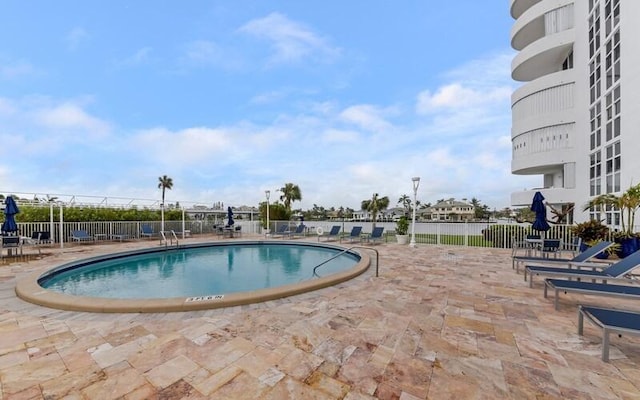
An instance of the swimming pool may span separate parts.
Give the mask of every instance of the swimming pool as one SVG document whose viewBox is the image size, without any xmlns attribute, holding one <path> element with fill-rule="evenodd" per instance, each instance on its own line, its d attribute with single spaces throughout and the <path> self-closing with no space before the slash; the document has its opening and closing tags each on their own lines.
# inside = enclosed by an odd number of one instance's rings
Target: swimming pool
<svg viewBox="0 0 640 400">
<path fill-rule="evenodd" d="M 292 295 L 329 286 L 353 278 L 366 270 L 370 263 L 366 255 L 334 245 L 301 242 L 246 241 L 242 242 L 223 242 L 182 245 L 178 248 L 150 248 L 95 257 L 65 264 L 18 282 L 16 293 L 25 300 L 45 306 L 70 310 L 109 312 L 158 312 L 206 309 L 259 302 Z M 334 256 L 336 257 L 317 269 L 319 277 L 313 275 L 313 268 Z"/>
</svg>

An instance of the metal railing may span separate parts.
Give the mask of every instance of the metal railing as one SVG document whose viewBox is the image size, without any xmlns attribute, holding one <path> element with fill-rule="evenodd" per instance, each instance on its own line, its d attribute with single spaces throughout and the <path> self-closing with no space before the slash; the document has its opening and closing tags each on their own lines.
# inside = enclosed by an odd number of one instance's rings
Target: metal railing
<svg viewBox="0 0 640 400">
<path fill-rule="evenodd" d="M 353 246 L 338 253 L 326 260 L 315 266 L 313 270 L 313 276 L 319 277 L 316 271 L 320 266 L 324 265 L 334 259 L 350 251 L 355 248 L 361 248 L 374 251 L 376 254 L 376 277 L 380 276 L 379 275 L 379 254 L 378 250 L 370 247 L 362 246 Z"/>
<path fill-rule="evenodd" d="M 415 228 L 415 240 L 417 244 L 427 244 L 478 247 L 511 248 L 514 242 L 522 242 L 528 234 L 537 233 L 531 229 L 531 224 L 500 224 L 492 222 L 417 222 Z M 60 223 L 54 220 L 54 224 L 47 222 L 18 222 L 19 236 L 31 237 L 36 232 L 49 232 L 53 243 L 71 243 L 71 231 L 76 230 L 85 230 L 90 235 L 111 238 L 115 235 L 125 235 L 132 239 L 140 239 L 141 225 L 150 225 L 155 233 L 161 231 L 161 221 L 114 221 L 68 222 Z M 354 226 L 361 226 L 364 234 L 372 232 L 372 223 L 357 221 L 305 221 L 304 237 L 317 237 L 317 227 L 326 233 L 330 231 L 332 226 L 339 225 L 341 233 L 349 233 Z M 174 231 L 177 237 L 189 234 L 193 236 L 215 234 L 217 226 L 204 221 L 192 220 L 183 222 L 171 220 L 164 223 L 166 231 Z M 565 243 L 572 243 L 574 235 L 571 230 L 572 225 L 553 225 L 549 231 L 542 233 L 543 237 L 560 239 Z M 251 235 L 265 235 L 265 230 L 259 221 L 240 221 L 234 225 L 241 226 L 242 232 Z M 376 226 L 384 227 L 384 241 L 388 242 L 395 241 L 396 224 L 392 222 L 376 222 Z M 299 225 L 299 221 L 270 221 L 271 232 L 277 232 L 282 225 L 293 227 Z"/>
<path fill-rule="evenodd" d="M 500 224 L 493 222 L 416 222 L 415 231 L 415 240 L 417 244 L 428 244 L 476 247 L 511 248 L 514 242 L 522 242 L 528 235 L 538 233 L 533 231 L 529 223 L 518 224 L 520 223 Z M 362 226 L 362 234 L 371 233 L 373 222 L 349 221 L 303 221 L 306 227 L 304 235 L 308 237 L 316 237 L 318 227 L 325 233 L 330 231 L 332 226 L 339 225 L 341 234 L 349 233 L 354 226 Z M 574 236 L 571 229 L 572 225 L 553 225 L 549 231 L 540 234 L 547 238 L 557 238 L 562 240 L 563 244 L 572 242 Z M 386 242 L 395 241 L 396 231 L 396 224 L 392 222 L 376 222 L 375 226 L 384 227 L 383 237 Z M 277 232 L 283 224 L 291 227 L 301 222 L 295 221 L 271 221 L 271 232 Z"/>
<path fill-rule="evenodd" d="M 161 237 L 160 245 L 161 244 L 165 243 L 165 247 L 168 247 L 169 245 L 173 246 L 174 239 L 176 248 L 180 245 L 179 244 L 177 236 L 174 230 L 169 230 L 171 231 L 160 231 Z M 168 239 L 167 240 L 166 233 L 170 234 L 170 238 Z"/>
<path fill-rule="evenodd" d="M 133 239 L 140 239 L 142 230 L 141 225 L 149 225 L 153 232 L 161 232 L 162 221 L 102 221 L 80 222 L 65 222 L 61 224 L 57 221 L 53 223 L 49 222 L 18 222 L 18 235 L 25 237 L 31 237 L 36 232 L 50 232 L 51 241 L 58 244 L 71 242 L 71 235 L 73 230 L 85 230 L 90 236 L 106 238 L 111 238 L 116 235 Z M 215 233 L 216 225 L 200 221 L 185 221 L 183 226 L 183 221 L 164 221 L 165 231 L 174 231 L 177 235 L 206 235 Z M 235 226 L 241 226 L 242 231 L 251 234 L 260 234 L 260 225 L 258 221 L 236 221 Z"/>
</svg>

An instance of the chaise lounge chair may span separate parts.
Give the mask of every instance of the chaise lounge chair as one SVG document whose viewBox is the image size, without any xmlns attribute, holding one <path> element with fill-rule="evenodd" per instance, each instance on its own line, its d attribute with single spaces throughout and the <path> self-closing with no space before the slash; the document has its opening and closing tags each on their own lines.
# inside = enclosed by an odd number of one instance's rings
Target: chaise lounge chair
<svg viewBox="0 0 640 400">
<path fill-rule="evenodd" d="M 572 263 L 578 263 L 585 262 L 594 257 L 613 245 L 613 242 L 606 241 L 602 241 L 589 248 L 572 258 L 553 258 L 543 257 L 521 256 L 512 256 L 512 269 L 515 268 L 517 273 L 519 273 L 519 267 L 520 263 L 545 264 L 559 265 L 557 264 L 566 265 Z M 525 271 L 525 281 L 526 279 L 526 269 Z"/>
<path fill-rule="evenodd" d="M 324 236 L 320 235 L 318 237 L 318 241 L 320 241 L 320 238 L 323 237 L 325 238 L 325 241 L 336 240 L 338 240 L 340 237 L 341 226 L 339 225 L 334 225 L 329 232 L 325 235 Z"/>
<path fill-rule="evenodd" d="M 71 239 L 74 241 L 78 242 L 95 241 L 94 237 L 88 234 L 86 230 L 75 230 L 73 231 L 72 232 Z"/>
<path fill-rule="evenodd" d="M 7 249 L 7 255 L 12 255 L 12 249 L 16 249 L 16 256 L 18 249 L 21 256 L 23 252 L 22 248 L 23 244 L 20 236 L 1 236 L 0 245 L 0 258 L 2 258 L 2 253 L 5 248 Z"/>
<path fill-rule="evenodd" d="M 142 225 L 141 226 L 141 231 L 140 236 L 143 237 L 151 238 L 155 236 L 155 234 L 151 225 L 144 224 Z"/>
<path fill-rule="evenodd" d="M 585 317 L 602 329 L 602 336 L 603 336 L 601 357 L 604 362 L 609 361 L 609 353 L 610 335 L 611 333 L 640 335 L 640 314 L 626 311 L 579 305 L 578 318 L 578 334 L 582 336 L 584 327 L 584 317 Z"/>
<path fill-rule="evenodd" d="M 110 236 L 112 240 L 118 240 L 121 242 L 127 239 L 129 239 L 129 235 L 125 233 L 113 233 L 115 234 L 111 234 Z"/>
<path fill-rule="evenodd" d="M 276 237 L 277 236 L 283 236 L 284 238 L 284 235 L 288 234 L 289 230 L 289 229 L 288 225 L 280 225 L 275 232 L 272 233 L 272 236 Z"/>
<path fill-rule="evenodd" d="M 624 285 L 611 284 L 555 279 L 545 279 L 544 297 L 547 298 L 549 288 L 555 291 L 554 307 L 558 311 L 559 296 L 559 292 L 562 291 L 566 293 L 571 292 L 590 295 L 597 295 L 617 297 L 640 299 L 640 286 Z"/>
<path fill-rule="evenodd" d="M 344 239 L 349 239 L 350 242 L 360 242 L 362 238 L 361 237 L 362 226 L 354 226 L 349 234 L 349 235 L 341 237 L 341 242 L 343 238 Z"/>
<path fill-rule="evenodd" d="M 375 227 L 372 231 L 370 235 L 368 235 L 365 239 L 368 243 L 374 244 L 377 242 L 381 242 L 383 238 L 383 235 L 384 227 Z"/>
<path fill-rule="evenodd" d="M 596 280 L 601 280 L 605 282 L 609 279 L 621 279 L 628 274 L 634 269 L 640 265 L 640 249 L 638 251 L 603 269 L 598 270 L 604 266 L 593 263 L 581 263 L 579 266 L 585 267 L 586 266 L 594 268 L 590 270 L 585 270 L 569 268 L 560 268 L 540 266 L 525 266 L 525 275 L 527 272 L 531 275 L 529 281 L 532 288 L 533 284 L 533 275 L 542 275 L 581 279 L 582 278 Z"/>
<path fill-rule="evenodd" d="M 295 230 L 288 230 L 283 233 L 283 240 L 285 236 L 286 236 L 290 238 L 298 236 L 304 236 L 305 232 L 306 226 L 302 224 L 301 224 L 297 226 Z"/>
</svg>

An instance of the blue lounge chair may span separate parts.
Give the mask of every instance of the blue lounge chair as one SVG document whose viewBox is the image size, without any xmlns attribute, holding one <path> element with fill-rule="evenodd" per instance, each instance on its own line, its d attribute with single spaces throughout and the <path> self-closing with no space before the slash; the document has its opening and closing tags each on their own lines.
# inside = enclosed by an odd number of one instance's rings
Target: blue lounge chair
<svg viewBox="0 0 640 400">
<path fill-rule="evenodd" d="M 129 235 L 125 233 L 114 233 L 116 234 L 111 234 L 110 236 L 112 240 L 118 240 L 121 242 L 127 239 L 129 239 Z"/>
<path fill-rule="evenodd" d="M 383 237 L 383 235 L 384 227 L 375 227 L 372 231 L 370 235 L 366 237 L 366 240 L 372 244 L 374 244 L 379 241 L 382 241 Z"/>
<path fill-rule="evenodd" d="M 283 239 L 285 235 L 289 237 L 290 238 L 298 236 L 304 236 L 305 232 L 306 226 L 302 224 L 301 224 L 297 226 L 295 230 L 289 230 L 283 234 Z"/>
<path fill-rule="evenodd" d="M 284 235 L 288 234 L 289 230 L 289 229 L 288 225 L 282 225 L 277 228 L 277 230 L 271 235 L 276 236 L 283 236 L 284 238 Z"/>
<path fill-rule="evenodd" d="M 24 254 L 23 253 L 22 246 L 23 244 L 20 236 L 2 236 L 0 243 L 0 258 L 2 258 L 2 253 L 3 249 L 7 248 L 7 255 L 13 255 L 12 249 L 16 249 L 16 256 L 19 249 L 20 255 Z"/>
<path fill-rule="evenodd" d="M 549 288 L 555 291 L 554 305 L 556 310 L 558 309 L 559 295 L 560 290 L 566 293 L 573 292 L 583 294 L 608 296 L 630 298 L 640 299 L 640 286 L 624 285 L 611 284 L 555 279 L 545 279 L 544 297 L 547 298 Z"/>
<path fill-rule="evenodd" d="M 603 336 L 601 357 L 603 361 L 607 362 L 609 358 L 610 333 L 640 335 L 640 314 L 627 311 L 586 306 L 579 306 L 578 321 L 578 334 L 582 336 L 584 327 L 584 317 L 585 317 L 602 329 Z"/>
<path fill-rule="evenodd" d="M 640 249 L 634 253 L 615 263 L 610 265 L 603 269 L 597 269 L 604 267 L 593 263 L 583 263 L 577 266 L 583 267 L 588 266 L 593 268 L 590 270 L 567 268 L 561 268 L 541 266 L 525 266 L 525 273 L 530 273 L 530 287 L 532 287 L 533 277 L 535 275 L 553 276 L 580 279 L 582 278 L 596 280 L 601 280 L 605 282 L 609 279 L 620 279 L 640 265 Z"/>
<path fill-rule="evenodd" d="M 156 235 L 155 234 L 151 225 L 150 225 L 145 224 L 141 225 L 141 231 L 140 236 L 142 237 L 146 237 L 151 238 Z"/>
<path fill-rule="evenodd" d="M 360 226 L 354 226 L 351 231 L 348 236 L 341 237 L 341 241 L 344 237 L 344 239 L 349 239 L 350 243 L 355 241 L 357 242 L 361 241 L 361 235 L 362 227 Z"/>
<path fill-rule="evenodd" d="M 95 241 L 94 237 L 88 234 L 86 230 L 75 230 L 73 231 L 72 232 L 71 239 L 74 241 L 78 242 Z"/>
<path fill-rule="evenodd" d="M 602 241 L 591 247 L 590 247 L 581 253 L 572 258 L 556 258 L 540 257 L 518 256 L 512 257 L 512 268 L 516 269 L 517 273 L 519 273 L 519 265 L 522 263 L 528 263 L 537 264 L 539 263 L 555 265 L 566 265 L 570 263 L 577 263 L 586 262 L 597 255 L 604 251 L 608 248 L 613 245 L 613 242 L 606 241 Z M 525 281 L 526 279 L 526 269 L 525 271 Z"/>
<path fill-rule="evenodd" d="M 321 237 L 324 237 L 326 242 L 327 241 L 334 240 L 338 240 L 340 236 L 341 226 L 339 225 L 334 225 L 328 233 L 325 236 L 319 235 L 318 238 L 319 241 Z"/>
</svg>

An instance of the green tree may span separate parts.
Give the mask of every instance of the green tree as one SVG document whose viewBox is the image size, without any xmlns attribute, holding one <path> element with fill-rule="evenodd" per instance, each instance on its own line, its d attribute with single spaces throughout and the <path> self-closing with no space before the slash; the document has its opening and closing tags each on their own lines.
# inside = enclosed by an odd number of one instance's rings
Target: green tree
<svg viewBox="0 0 640 400">
<path fill-rule="evenodd" d="M 164 218 L 165 198 L 165 190 L 167 189 L 171 190 L 173 186 L 173 182 L 171 178 L 166 175 L 162 175 L 164 176 L 158 178 L 159 180 L 158 186 L 162 191 L 161 215 L 161 230 L 164 230 Z"/>
<path fill-rule="evenodd" d="M 412 202 L 411 198 L 407 195 L 403 194 L 398 200 L 397 204 L 401 204 L 405 211 L 405 215 L 407 215 L 411 212 Z"/>
<path fill-rule="evenodd" d="M 167 189 L 171 190 L 173 186 L 173 182 L 171 178 L 166 175 L 162 175 L 164 176 L 158 178 L 159 182 L 158 184 L 158 188 L 162 190 L 162 205 L 164 208 L 165 198 L 165 190 Z"/>
<path fill-rule="evenodd" d="M 278 190 L 283 194 L 280 196 L 280 200 L 283 201 L 285 208 L 290 211 L 292 202 L 302 200 L 301 192 L 299 186 L 292 183 L 286 183 L 283 187 Z"/>
<path fill-rule="evenodd" d="M 371 200 L 363 200 L 361 204 L 361 209 L 367 211 L 371 213 L 372 219 L 373 224 L 372 225 L 375 229 L 375 225 L 379 211 L 383 210 L 387 208 L 389 204 L 389 198 L 386 196 L 380 198 L 378 193 L 374 193 Z"/>
</svg>

